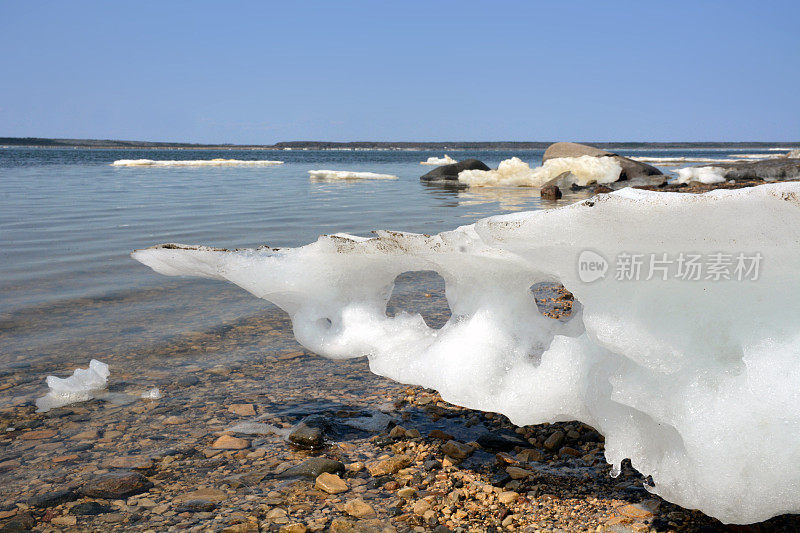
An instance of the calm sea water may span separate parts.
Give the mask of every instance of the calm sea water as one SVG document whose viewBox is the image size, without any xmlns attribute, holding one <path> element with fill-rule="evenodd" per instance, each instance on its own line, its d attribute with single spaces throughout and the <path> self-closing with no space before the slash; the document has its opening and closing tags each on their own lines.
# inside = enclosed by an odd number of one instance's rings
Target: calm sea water
<svg viewBox="0 0 800 533">
<path fill-rule="evenodd" d="M 202 280 L 185 280 L 160 276 L 129 258 L 130 250 L 165 242 L 204 244 L 229 248 L 268 245 L 275 247 L 296 246 L 311 242 L 321 234 L 339 232 L 367 235 L 373 228 L 433 233 L 470 223 L 482 217 L 514 210 L 552 208 L 553 202 L 542 203 L 535 189 L 457 190 L 421 184 L 418 177 L 432 168 L 418 163 L 442 152 L 406 151 L 264 151 L 0 149 L 0 365 L 22 366 L 55 360 L 85 364 L 92 356 L 106 360 L 116 352 L 164 343 L 187 331 L 206 331 L 270 309 L 270 305 L 228 285 Z M 109 164 L 118 159 L 280 159 L 286 164 L 274 167 L 219 167 L 203 168 L 113 167 Z M 323 169 L 383 172 L 401 177 L 397 181 L 310 182 L 308 169 Z M 455 158 L 477 157 L 492 166 L 514 155 L 538 165 L 542 151 L 449 152 Z M 719 157 L 728 151 L 685 151 L 629 151 L 630 155 L 652 156 L 683 155 Z M 583 196 L 571 194 L 558 203 L 567 204 Z"/>
</svg>

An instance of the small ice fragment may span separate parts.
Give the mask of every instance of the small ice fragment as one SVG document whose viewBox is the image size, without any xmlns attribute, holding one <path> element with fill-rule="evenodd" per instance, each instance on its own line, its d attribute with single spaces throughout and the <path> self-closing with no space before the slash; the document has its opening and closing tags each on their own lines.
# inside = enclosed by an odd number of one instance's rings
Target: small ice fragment
<svg viewBox="0 0 800 533">
<path fill-rule="evenodd" d="M 725 175 L 727 171 L 725 168 L 709 166 L 703 167 L 687 167 L 675 170 L 678 175 L 677 183 L 688 183 L 692 181 L 696 181 L 701 183 L 708 184 L 721 183 L 725 181 Z"/>
<path fill-rule="evenodd" d="M 107 384 L 107 380 L 110 373 L 108 365 L 92 358 L 87 369 L 77 368 L 71 377 L 65 378 L 60 378 L 51 375 L 46 377 L 49 392 L 36 400 L 37 412 L 46 412 L 53 408 L 59 407 L 73 403 L 88 401 L 94 397 L 94 393 L 105 388 Z"/>
<path fill-rule="evenodd" d="M 438 158 L 434 156 L 428 158 L 427 160 L 420 163 L 421 165 L 425 165 L 438 166 L 456 163 L 457 161 L 449 156 L 450 155 L 445 154 L 442 158 Z"/>
<path fill-rule="evenodd" d="M 153 388 L 141 394 L 141 398 L 144 399 L 154 400 L 161 399 L 162 395 L 159 388 Z"/>
<path fill-rule="evenodd" d="M 350 180 L 391 180 L 400 179 L 394 175 L 367 172 L 346 171 L 326 170 L 309 170 L 309 175 L 312 180 L 325 181 Z"/>
</svg>

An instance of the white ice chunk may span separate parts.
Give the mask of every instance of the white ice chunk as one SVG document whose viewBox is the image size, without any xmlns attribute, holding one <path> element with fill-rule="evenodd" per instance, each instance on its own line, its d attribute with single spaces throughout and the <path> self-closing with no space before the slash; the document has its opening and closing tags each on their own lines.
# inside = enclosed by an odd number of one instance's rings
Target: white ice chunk
<svg viewBox="0 0 800 533">
<path fill-rule="evenodd" d="M 341 235 L 320 237 L 316 242 L 296 249 L 222 251 L 204 247 L 160 246 L 135 252 L 132 257 L 162 273 L 225 279 L 282 307 L 291 316 L 295 337 L 307 348 L 329 358 L 368 357 L 371 371 L 398 381 L 437 389 L 446 401 L 476 409 L 504 413 L 518 425 L 578 419 L 604 434 L 606 459 L 615 466 L 627 457 L 642 474 L 653 477 L 653 491 L 668 500 L 732 523 L 749 523 L 800 510 L 800 258 L 800 184 L 787 182 L 697 195 L 625 189 L 557 209 L 497 216 L 433 236 L 383 231 L 368 239 Z M 443 277 L 452 317 L 440 330 L 429 328 L 420 316 L 404 313 L 389 318 L 385 311 L 397 275 L 416 270 L 435 270 Z M 682 254 L 700 254 L 711 262 L 718 254 L 733 261 L 728 279 L 706 276 L 682 280 L 674 263 L 666 276 L 643 268 L 637 281 L 617 275 L 622 258 L 634 255 L 678 258 Z M 575 296 L 577 312 L 566 322 L 541 315 L 529 288 L 538 282 L 560 282 Z M 764 257 L 755 279 L 735 279 L 736 254 Z M 591 282 L 582 281 L 580 257 L 605 264 L 605 275 Z"/>
<path fill-rule="evenodd" d="M 399 179 L 398 176 L 386 174 L 368 172 L 348 171 L 324 170 L 310 170 L 309 175 L 312 180 L 327 181 L 352 180 L 390 180 Z"/>
<path fill-rule="evenodd" d="M 457 161 L 449 156 L 450 155 L 445 154 L 442 158 L 438 158 L 434 156 L 427 158 L 427 160 L 420 163 L 422 165 L 427 165 L 438 166 L 456 163 Z"/>
<path fill-rule="evenodd" d="M 516 157 L 501 162 L 496 170 L 465 170 L 460 172 L 458 176 L 459 182 L 472 187 L 511 186 L 518 186 L 541 187 L 550 180 L 565 172 L 571 172 L 575 184 L 585 186 L 594 183 L 609 183 L 617 181 L 622 170 L 620 165 L 614 158 L 606 157 L 580 156 L 581 157 L 557 158 L 546 160 L 543 165 L 532 169 L 528 164 Z"/>
<path fill-rule="evenodd" d="M 707 166 L 705 167 L 688 167 L 677 169 L 676 172 L 678 175 L 677 183 L 687 183 L 694 181 L 706 184 L 723 183 L 725 180 L 726 169 L 719 167 Z"/>
<path fill-rule="evenodd" d="M 175 167 L 198 166 L 273 166 L 283 164 L 283 161 L 259 160 L 242 160 L 218 158 L 209 160 L 153 160 L 147 159 L 125 160 L 116 160 L 110 165 L 117 166 L 156 167 Z"/>
<path fill-rule="evenodd" d="M 159 388 L 152 388 L 142 394 L 141 397 L 143 399 L 156 400 L 162 398 L 162 394 Z"/>
<path fill-rule="evenodd" d="M 97 392 L 106 388 L 108 377 L 110 373 L 108 365 L 92 358 L 87 369 L 78 368 L 74 371 L 73 375 L 67 378 L 59 378 L 55 376 L 47 376 L 46 381 L 50 392 L 36 400 L 37 412 L 45 412 L 51 409 L 74 403 L 91 400 Z"/>
</svg>

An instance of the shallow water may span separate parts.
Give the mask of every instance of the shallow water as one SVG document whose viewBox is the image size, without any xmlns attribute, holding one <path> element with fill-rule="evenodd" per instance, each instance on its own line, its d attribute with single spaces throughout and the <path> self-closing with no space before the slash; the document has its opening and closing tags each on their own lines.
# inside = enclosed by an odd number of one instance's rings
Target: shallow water
<svg viewBox="0 0 800 533">
<path fill-rule="evenodd" d="M 315 240 L 319 234 L 344 232 L 367 236 L 373 228 L 434 233 L 507 211 L 540 209 L 571 203 L 587 193 L 568 193 L 559 203 L 541 200 L 536 189 L 510 188 L 460 190 L 421 183 L 418 178 L 432 168 L 418 163 L 443 153 L 427 151 L 269 151 L 16 149 L 0 149 L 0 364 L 7 368 L 0 380 L 0 405 L 26 401 L 48 372 L 62 374 L 95 358 L 111 364 L 113 380 L 115 358 L 134 353 L 152 361 L 173 356 L 194 335 L 226 335 L 251 320 L 268 321 L 272 337 L 266 344 L 244 335 L 243 346 L 229 346 L 213 356 L 199 352 L 186 356 L 191 363 L 209 366 L 219 359 L 252 357 L 258 353 L 297 348 L 284 315 L 271 304 L 257 299 L 232 286 L 210 281 L 169 278 L 158 275 L 128 257 L 131 250 L 164 242 L 210 245 L 229 248 L 269 245 L 275 247 L 298 246 Z M 415 311 L 426 305 L 434 323 L 447 317 L 446 301 L 438 297 L 427 300 L 424 294 L 442 290 L 428 276 L 410 276 L 398 285 L 398 309 Z M 273 167 L 111 167 L 117 159 L 281 159 L 285 164 Z M 311 169 L 351 170 L 396 175 L 400 179 L 313 183 L 307 175 Z M 542 151 L 446 151 L 455 158 L 477 157 L 492 167 L 515 154 L 532 165 L 540 163 Z M 639 150 L 619 153 L 627 155 L 657 157 L 718 157 L 741 151 Z"/>
</svg>

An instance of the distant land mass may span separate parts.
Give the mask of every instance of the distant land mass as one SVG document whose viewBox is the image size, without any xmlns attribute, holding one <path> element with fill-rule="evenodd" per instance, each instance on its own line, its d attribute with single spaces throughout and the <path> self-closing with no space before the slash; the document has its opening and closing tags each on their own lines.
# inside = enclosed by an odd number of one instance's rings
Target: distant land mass
<svg viewBox="0 0 800 533">
<path fill-rule="evenodd" d="M 240 150 L 386 150 L 543 150 L 556 141 L 502 141 L 468 142 L 453 141 L 447 142 L 415 142 L 411 141 L 393 142 L 360 141 L 354 142 L 308 141 L 296 141 L 280 142 L 270 145 L 208 144 L 173 142 L 160 142 L 117 140 L 36 138 L 32 137 L 0 137 L 0 146 L 11 147 L 122 149 L 159 149 Z M 647 148 L 654 149 L 713 148 L 800 148 L 800 142 L 642 142 L 591 142 L 575 141 L 605 149 L 624 149 Z"/>
</svg>

